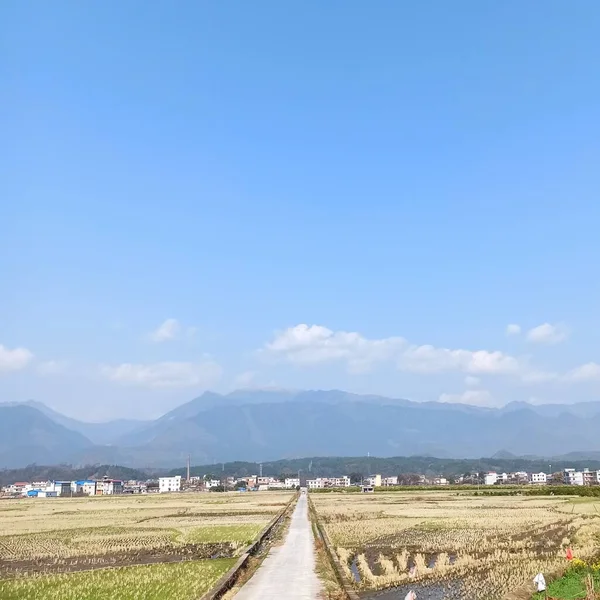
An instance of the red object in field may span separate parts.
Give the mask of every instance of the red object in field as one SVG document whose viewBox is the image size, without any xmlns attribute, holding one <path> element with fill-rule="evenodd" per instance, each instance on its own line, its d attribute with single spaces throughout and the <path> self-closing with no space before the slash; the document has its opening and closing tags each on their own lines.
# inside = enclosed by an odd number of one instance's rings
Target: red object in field
<svg viewBox="0 0 600 600">
<path fill-rule="evenodd" d="M 567 548 L 566 553 L 566 559 L 570 561 L 573 559 L 573 552 L 571 548 Z"/>
</svg>

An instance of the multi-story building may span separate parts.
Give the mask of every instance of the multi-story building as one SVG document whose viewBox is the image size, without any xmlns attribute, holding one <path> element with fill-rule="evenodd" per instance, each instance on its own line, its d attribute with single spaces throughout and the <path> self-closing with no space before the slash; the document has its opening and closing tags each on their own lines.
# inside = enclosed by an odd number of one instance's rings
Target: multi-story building
<svg viewBox="0 0 600 600">
<path fill-rule="evenodd" d="M 597 481 L 597 472 L 595 471 L 591 471 L 587 468 L 586 468 L 582 471 L 582 475 L 583 485 L 593 485 L 598 482 Z"/>
<path fill-rule="evenodd" d="M 333 478 L 329 478 L 329 487 L 350 487 L 350 478 L 347 476 L 343 476 L 341 477 Z"/>
<path fill-rule="evenodd" d="M 339 487 L 350 487 L 350 478 L 347 476 L 337 478 L 325 478 L 307 479 L 307 487 L 310 489 L 332 488 Z"/>
<path fill-rule="evenodd" d="M 382 486 L 397 486 L 398 484 L 398 476 L 389 476 L 387 477 L 383 477 L 382 480 Z"/>
<path fill-rule="evenodd" d="M 215 488 L 222 485 L 221 481 L 218 479 L 211 479 L 205 481 L 205 486 L 208 490 L 209 489 Z"/>
<path fill-rule="evenodd" d="M 522 471 L 520 472 L 511 473 L 509 477 L 510 483 L 519 484 L 523 484 L 528 483 L 529 479 L 529 476 L 527 472 Z"/>
<path fill-rule="evenodd" d="M 54 492 L 58 496 L 69 496 L 73 494 L 72 481 L 53 481 L 46 488 L 46 492 Z"/>
<path fill-rule="evenodd" d="M 307 488 L 310 489 L 316 489 L 323 488 L 324 486 L 321 478 L 316 478 L 318 479 L 308 479 L 306 480 Z"/>
<path fill-rule="evenodd" d="M 573 485 L 584 486 L 584 481 L 583 472 L 574 470 L 573 468 L 568 468 L 563 470 L 563 482 L 568 485 Z"/>
<path fill-rule="evenodd" d="M 96 480 L 81 480 L 73 482 L 71 487 L 74 492 L 78 494 L 83 494 L 91 496 L 96 494 Z"/>
<path fill-rule="evenodd" d="M 27 486 L 30 484 L 27 482 L 16 482 L 11 485 L 7 486 L 7 493 L 14 495 L 18 494 L 22 495 L 27 493 Z"/>
<path fill-rule="evenodd" d="M 365 485 L 375 487 L 381 487 L 382 483 L 382 478 L 381 474 L 375 474 L 377 475 L 372 475 L 368 477 L 364 478 L 363 483 Z"/>
<path fill-rule="evenodd" d="M 106 477 L 96 482 L 96 495 L 115 495 L 123 493 L 123 482 L 120 480 L 110 479 Z"/>
<path fill-rule="evenodd" d="M 495 485 L 498 481 L 498 474 L 495 472 L 490 472 L 485 475 L 484 481 L 485 485 Z"/>
<path fill-rule="evenodd" d="M 531 484 L 546 485 L 548 481 L 548 477 L 546 473 L 542 472 L 538 473 L 533 473 L 529 474 L 529 483 Z"/>
<path fill-rule="evenodd" d="M 298 478 L 286 478 L 284 483 L 286 488 L 290 489 L 294 489 L 300 486 L 300 479 Z"/>
<path fill-rule="evenodd" d="M 177 492 L 182 490 L 182 477 L 179 475 L 175 476 L 169 477 L 159 477 L 159 493 Z"/>
</svg>

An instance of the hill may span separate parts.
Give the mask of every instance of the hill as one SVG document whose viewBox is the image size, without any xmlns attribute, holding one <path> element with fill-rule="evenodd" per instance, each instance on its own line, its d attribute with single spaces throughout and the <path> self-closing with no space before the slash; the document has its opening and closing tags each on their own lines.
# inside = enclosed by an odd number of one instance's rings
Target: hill
<svg viewBox="0 0 600 600">
<path fill-rule="evenodd" d="M 118 464 L 134 467 L 170 468 L 184 464 L 189 453 L 196 464 L 236 460 L 262 461 L 307 456 L 352 456 L 370 453 L 379 456 L 417 455 L 444 458 L 494 456 L 498 459 L 510 459 L 515 456 L 549 457 L 570 453 L 575 460 L 600 452 L 600 403 L 534 406 L 522 403 L 512 403 L 501 409 L 433 402 L 421 403 L 370 395 L 357 395 L 336 390 L 324 391 L 239 390 L 226 395 L 209 392 L 182 405 L 151 422 L 127 422 L 122 429 L 113 421 L 113 437 L 106 432 L 100 437 L 113 440 L 110 445 L 99 445 L 97 436 L 84 437 L 80 432 L 86 430 L 81 424 L 42 406 L 15 406 L 26 411 L 19 422 L 10 427 L 13 443 L 6 444 L 0 465 L 23 465 L 32 462 L 49 462 L 46 452 L 51 450 L 52 462 L 63 460 L 75 464 Z M 42 434 L 35 444 L 37 427 L 33 422 L 40 419 L 48 428 L 48 422 L 61 427 L 46 439 Z"/>
<path fill-rule="evenodd" d="M 113 444 L 117 439 L 147 425 L 148 421 L 125 419 L 118 419 L 105 422 L 85 422 L 64 415 L 54 410 L 41 402 L 31 400 L 20 403 L 11 403 L 10 406 L 28 406 L 37 409 L 55 422 L 67 428 L 80 433 L 93 443 L 99 445 L 106 445 Z"/>
<path fill-rule="evenodd" d="M 37 409 L 30 406 L 0 406 L 0 467 L 15 467 L 41 461 L 51 464 L 65 462 L 75 453 L 89 447 L 93 444 L 84 436 L 57 423 Z"/>
<path fill-rule="evenodd" d="M 387 476 L 408 473 L 420 473 L 430 476 L 445 476 L 452 477 L 471 473 L 524 471 L 529 472 L 547 472 L 550 466 L 547 460 L 538 459 L 512 458 L 443 459 L 419 456 L 382 458 L 370 456 L 350 457 L 320 457 L 316 456 L 296 459 L 283 459 L 261 463 L 236 461 L 237 462 L 212 464 L 192 467 L 190 474 L 200 476 L 206 474 L 240 476 L 258 474 L 261 465 L 264 476 L 296 476 L 300 470 L 302 477 L 319 477 L 338 476 L 342 474 L 358 474 L 362 476 L 378 473 Z M 569 467 L 580 469 L 587 467 L 600 470 L 600 458 L 595 460 L 571 460 L 564 457 L 554 457 L 551 465 L 553 473 Z M 173 469 L 170 474 L 185 476 L 185 469 Z"/>
</svg>

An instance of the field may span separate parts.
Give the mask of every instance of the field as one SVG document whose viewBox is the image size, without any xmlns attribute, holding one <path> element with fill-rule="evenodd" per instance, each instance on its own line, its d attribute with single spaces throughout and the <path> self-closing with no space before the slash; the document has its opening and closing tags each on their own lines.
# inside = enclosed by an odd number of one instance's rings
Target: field
<svg viewBox="0 0 600 600">
<path fill-rule="evenodd" d="M 396 596 L 390 593 L 389 598 L 404 598 L 406 585 L 419 590 L 418 598 L 499 599 L 530 582 L 539 571 L 549 575 L 560 571 L 566 567 L 565 550 L 570 546 L 577 557 L 588 560 L 600 551 L 600 501 L 566 497 L 478 496 L 443 491 L 363 494 L 312 494 L 311 499 L 349 577 L 360 590 L 368 591 L 400 586 Z"/>
<path fill-rule="evenodd" d="M 235 558 L 291 499 L 291 493 L 266 492 L 260 493 L 167 494 L 163 495 L 60 499 L 28 499 L 0 502 L 0 597 L 45 599 L 50 597 L 92 599 L 115 598 L 198 598 L 235 562 Z"/>
</svg>

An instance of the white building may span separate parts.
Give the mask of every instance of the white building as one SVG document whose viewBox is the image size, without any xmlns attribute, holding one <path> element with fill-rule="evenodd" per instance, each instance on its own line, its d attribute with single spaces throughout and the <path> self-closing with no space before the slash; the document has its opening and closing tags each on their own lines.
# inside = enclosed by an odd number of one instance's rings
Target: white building
<svg viewBox="0 0 600 600">
<path fill-rule="evenodd" d="M 178 475 L 171 477 L 159 477 L 159 493 L 176 492 L 181 491 L 182 485 L 182 477 Z"/>
<path fill-rule="evenodd" d="M 114 495 L 123 493 L 123 484 L 122 480 L 108 479 L 110 478 L 104 478 L 101 480 L 96 482 L 96 495 Z"/>
<path fill-rule="evenodd" d="M 72 482 L 72 488 L 74 493 L 83 494 L 91 496 L 96 494 L 96 481 L 92 480 L 80 480 L 78 481 Z"/>
<path fill-rule="evenodd" d="M 300 479 L 298 478 L 286 478 L 284 484 L 285 482 L 285 488 L 290 489 L 295 489 L 295 488 L 300 486 Z"/>
<path fill-rule="evenodd" d="M 383 477 L 382 480 L 382 485 L 385 486 L 394 486 L 398 485 L 398 476 L 391 476 L 387 477 Z"/>
<path fill-rule="evenodd" d="M 347 476 L 341 476 L 343 477 L 333 478 L 329 478 L 329 487 L 350 487 L 350 478 Z"/>
<path fill-rule="evenodd" d="M 597 475 L 597 471 L 590 471 L 589 468 L 585 468 L 582 473 L 583 485 L 595 485 L 598 481 Z"/>
<path fill-rule="evenodd" d="M 584 484 L 584 477 L 583 472 L 574 470 L 573 468 L 567 468 L 569 469 L 564 469 L 563 474 L 563 479 L 564 483 L 568 485 L 572 485 L 583 486 Z"/>
<path fill-rule="evenodd" d="M 337 478 L 319 478 L 307 480 L 307 487 L 310 489 L 332 488 L 341 487 L 350 487 L 350 478 L 347 476 Z"/>
<path fill-rule="evenodd" d="M 485 485 L 494 485 L 497 483 L 501 483 L 506 484 L 509 479 L 508 473 L 503 473 L 499 474 L 495 472 L 490 472 L 485 475 L 484 481 Z"/>
<path fill-rule="evenodd" d="M 542 472 L 538 473 L 531 473 L 529 476 L 529 483 L 534 484 L 544 485 L 547 484 L 548 478 L 547 474 Z"/>
<path fill-rule="evenodd" d="M 217 479 L 211 479 L 205 481 L 205 486 L 207 489 L 211 489 L 222 485 L 221 480 Z"/>
<path fill-rule="evenodd" d="M 376 474 L 365 478 L 362 484 L 374 487 L 381 487 L 382 485 L 382 477 L 380 474 Z"/>
<path fill-rule="evenodd" d="M 485 477 L 484 481 L 485 485 L 494 485 L 497 483 L 498 479 L 498 474 L 495 472 L 490 472 L 485 475 Z"/>
</svg>

